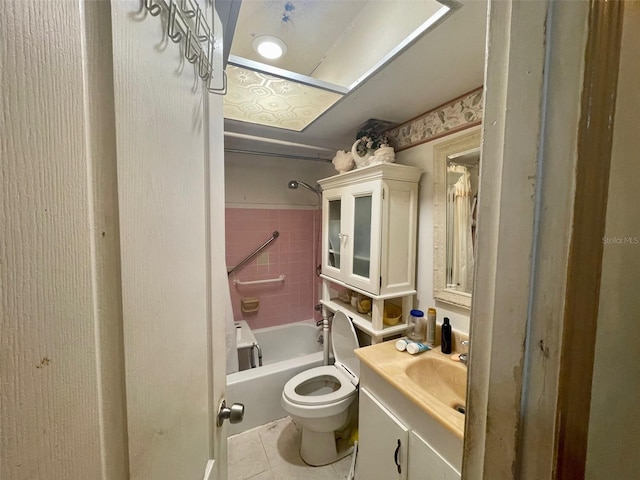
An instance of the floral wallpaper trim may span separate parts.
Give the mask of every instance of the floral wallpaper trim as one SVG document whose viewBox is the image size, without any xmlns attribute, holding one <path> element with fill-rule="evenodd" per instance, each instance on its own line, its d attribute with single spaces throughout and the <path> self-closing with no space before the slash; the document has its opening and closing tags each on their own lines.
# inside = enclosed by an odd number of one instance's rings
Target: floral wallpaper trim
<svg viewBox="0 0 640 480">
<path fill-rule="evenodd" d="M 472 127 L 481 123 L 483 111 L 483 88 L 481 87 L 470 92 L 405 123 L 387 131 L 386 136 L 397 152 L 429 141 L 442 136 Z"/>
</svg>

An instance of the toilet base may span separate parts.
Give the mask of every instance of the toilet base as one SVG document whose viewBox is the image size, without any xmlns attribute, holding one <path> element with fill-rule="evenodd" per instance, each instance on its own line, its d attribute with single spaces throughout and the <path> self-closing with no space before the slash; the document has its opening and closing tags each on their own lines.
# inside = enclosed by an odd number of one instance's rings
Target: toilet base
<svg viewBox="0 0 640 480">
<path fill-rule="evenodd" d="M 300 449 L 300 454 L 303 461 L 310 466 L 321 466 L 334 463 L 348 455 L 352 452 L 353 447 L 342 450 L 338 450 L 334 431 L 328 432 L 320 432 L 307 429 L 303 427 L 302 432 L 302 437 Z"/>
</svg>

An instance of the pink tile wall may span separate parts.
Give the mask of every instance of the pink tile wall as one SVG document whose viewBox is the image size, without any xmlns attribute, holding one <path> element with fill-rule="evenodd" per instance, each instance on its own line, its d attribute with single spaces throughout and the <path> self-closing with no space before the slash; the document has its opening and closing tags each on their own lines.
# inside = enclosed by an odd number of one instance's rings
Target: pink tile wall
<svg viewBox="0 0 640 480">
<path fill-rule="evenodd" d="M 280 233 L 279 237 L 257 256 L 230 277 L 229 284 L 235 320 L 245 319 L 253 329 L 317 318 L 313 308 L 318 302 L 318 278 L 315 273 L 317 251 L 316 243 L 319 239 L 320 217 L 319 210 L 226 208 L 226 262 L 228 267 L 234 266 L 268 239 L 275 230 Z M 249 286 L 235 286 L 233 282 L 234 278 L 244 281 L 259 280 L 275 278 L 282 274 L 286 275 L 284 282 Z M 241 312 L 241 301 L 242 297 L 258 297 L 260 301 L 259 311 L 253 313 Z"/>
</svg>

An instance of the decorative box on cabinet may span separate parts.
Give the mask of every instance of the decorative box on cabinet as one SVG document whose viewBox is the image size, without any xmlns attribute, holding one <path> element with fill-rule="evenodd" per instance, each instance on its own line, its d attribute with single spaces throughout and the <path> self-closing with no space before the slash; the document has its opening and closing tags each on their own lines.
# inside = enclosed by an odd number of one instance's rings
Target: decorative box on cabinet
<svg viewBox="0 0 640 480">
<path fill-rule="evenodd" d="M 322 268 L 323 288 L 322 303 L 329 310 L 334 311 L 338 308 L 349 310 L 355 325 L 372 337 L 372 343 L 377 343 L 385 337 L 402 333 L 406 327 L 406 322 L 415 292 L 415 267 L 417 236 L 418 183 L 421 173 L 419 168 L 395 164 L 379 164 L 330 177 L 319 181 L 323 191 L 322 222 Z M 361 314 L 338 301 L 331 293 L 340 287 L 347 287 L 372 299 L 371 316 Z M 403 317 L 401 324 L 390 327 L 383 325 L 384 300 L 396 299 L 396 303 L 402 303 Z"/>
</svg>

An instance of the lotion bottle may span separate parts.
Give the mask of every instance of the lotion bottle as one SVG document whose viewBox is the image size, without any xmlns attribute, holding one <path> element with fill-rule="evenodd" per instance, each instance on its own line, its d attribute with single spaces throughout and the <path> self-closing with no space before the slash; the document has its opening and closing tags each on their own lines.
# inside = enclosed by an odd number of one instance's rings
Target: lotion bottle
<svg viewBox="0 0 640 480">
<path fill-rule="evenodd" d="M 429 346 L 422 343 L 416 342 L 411 342 L 406 346 L 406 350 L 409 354 L 413 355 L 430 350 L 431 349 Z"/>
<path fill-rule="evenodd" d="M 436 308 L 429 308 L 427 314 L 426 339 L 425 343 L 432 348 L 435 346 L 436 330 Z"/>
<path fill-rule="evenodd" d="M 452 351 L 452 347 L 451 342 L 452 332 L 450 322 L 448 317 L 445 317 L 443 323 L 441 330 L 441 349 L 442 353 L 446 354 L 450 354 Z"/>
</svg>

